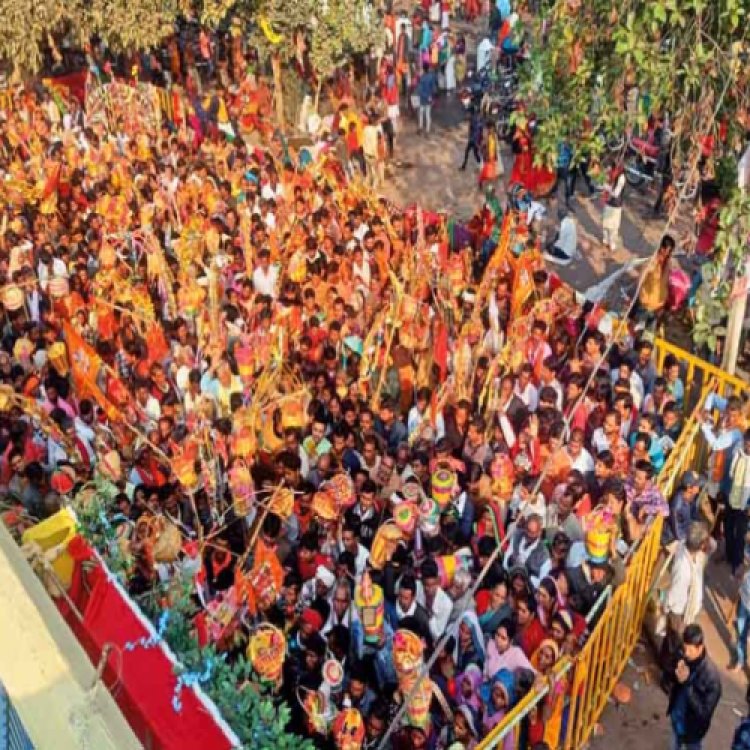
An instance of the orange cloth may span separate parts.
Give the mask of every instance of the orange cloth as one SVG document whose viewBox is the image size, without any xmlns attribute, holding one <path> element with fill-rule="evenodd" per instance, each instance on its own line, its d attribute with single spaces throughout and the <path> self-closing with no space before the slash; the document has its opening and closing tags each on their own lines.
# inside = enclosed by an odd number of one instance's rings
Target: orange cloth
<svg viewBox="0 0 750 750">
<path fill-rule="evenodd" d="M 75 331 L 70 323 L 66 321 L 63 325 L 65 340 L 67 345 L 71 376 L 79 398 L 89 396 L 95 400 L 100 407 L 104 409 L 109 419 L 116 419 L 120 416 L 120 412 L 109 400 L 97 383 L 97 379 L 103 364 L 101 359 L 89 344 Z"/>
</svg>

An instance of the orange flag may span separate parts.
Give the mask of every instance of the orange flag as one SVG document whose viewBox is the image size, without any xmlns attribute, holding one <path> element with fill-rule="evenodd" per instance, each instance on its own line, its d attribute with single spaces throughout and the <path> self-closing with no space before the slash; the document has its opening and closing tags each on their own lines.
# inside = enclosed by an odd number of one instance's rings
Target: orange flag
<svg viewBox="0 0 750 750">
<path fill-rule="evenodd" d="M 533 292 L 534 288 L 533 274 L 535 262 L 534 254 L 527 251 L 520 256 L 516 263 L 512 294 L 511 309 L 511 317 L 518 315 L 523 305 Z"/>
<path fill-rule="evenodd" d="M 110 401 L 98 385 L 97 379 L 103 364 L 101 358 L 73 327 L 67 320 L 63 325 L 64 335 L 68 351 L 68 355 L 73 383 L 79 398 L 90 397 L 105 411 L 109 419 L 116 419 L 121 416 L 119 411 Z"/>
</svg>

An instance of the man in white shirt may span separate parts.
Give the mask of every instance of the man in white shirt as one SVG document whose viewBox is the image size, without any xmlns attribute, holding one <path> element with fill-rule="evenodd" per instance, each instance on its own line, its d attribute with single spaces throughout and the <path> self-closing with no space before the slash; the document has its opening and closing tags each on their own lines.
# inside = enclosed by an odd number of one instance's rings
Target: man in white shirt
<svg viewBox="0 0 750 750">
<path fill-rule="evenodd" d="M 479 72 L 488 65 L 491 59 L 494 46 L 489 37 L 486 37 L 478 44 L 476 53 L 477 59 L 477 72 Z"/>
<path fill-rule="evenodd" d="M 558 214 L 561 221 L 559 230 L 551 245 L 544 254 L 547 261 L 561 265 L 567 265 L 573 261 L 578 255 L 577 244 L 577 225 L 574 217 L 566 208 L 561 208 Z"/>
<path fill-rule="evenodd" d="M 409 410 L 407 421 L 407 429 L 410 441 L 413 445 L 418 439 L 435 442 L 444 436 L 445 432 L 444 418 L 440 411 L 436 411 L 434 416 L 431 412 L 430 406 L 433 394 L 429 388 L 420 388 L 416 397 L 416 404 Z"/>
<path fill-rule="evenodd" d="M 59 257 L 54 257 L 44 260 L 40 259 L 37 268 L 37 274 L 41 290 L 46 292 L 49 280 L 55 277 L 69 278 L 69 274 L 64 260 Z"/>
<path fill-rule="evenodd" d="M 435 641 L 439 640 L 445 632 L 453 609 L 453 602 L 449 596 L 440 586 L 440 581 L 437 563 L 432 559 L 427 559 L 422 563 L 421 570 L 422 577 L 417 586 L 417 602 L 426 610 L 429 620 L 430 633 Z"/>
<path fill-rule="evenodd" d="M 345 524 L 341 533 L 341 538 L 339 544 L 339 552 L 346 551 L 350 552 L 355 558 L 355 573 L 358 579 L 364 573 L 369 557 L 369 551 L 358 541 L 359 525 L 356 521 L 352 523 Z"/>
<path fill-rule="evenodd" d="M 359 287 L 369 290 L 371 279 L 371 270 L 369 260 L 365 258 L 364 253 L 361 247 L 358 244 L 353 250 L 352 255 L 353 259 L 352 266 L 352 272 L 354 279 Z"/>
<path fill-rule="evenodd" d="M 538 405 L 538 391 L 532 381 L 533 373 L 533 368 L 528 364 L 524 364 L 520 369 L 514 391 L 515 395 L 522 401 L 530 412 L 536 412 Z"/>
<path fill-rule="evenodd" d="M 546 387 L 553 389 L 556 395 L 556 410 L 561 411 L 563 407 L 564 397 L 562 386 L 557 379 L 556 374 L 553 368 L 555 364 L 554 358 L 550 356 L 543 361 L 539 376 L 540 382 L 539 388 L 540 392 Z"/>
<path fill-rule="evenodd" d="M 315 576 L 304 583 L 300 593 L 300 602 L 303 608 L 310 606 L 316 598 L 324 599 L 330 602 L 331 597 L 336 581 L 334 574 L 328 569 L 320 564 L 316 569 Z"/>
<path fill-rule="evenodd" d="M 619 367 L 611 372 L 611 378 L 613 385 L 620 379 L 626 380 L 630 385 L 630 392 L 633 398 L 634 407 L 640 412 L 645 395 L 645 391 L 642 379 L 631 363 L 626 360 L 621 363 Z"/>
<path fill-rule="evenodd" d="M 704 573 L 707 560 L 706 550 L 709 534 L 703 522 L 694 521 L 689 526 L 686 540 L 678 545 L 672 565 L 671 580 L 666 596 L 664 608 L 667 619 L 667 632 L 661 648 L 660 661 L 665 664 L 670 661 L 680 642 L 680 635 L 685 627 L 697 621 L 698 616 L 702 610 Z"/>
<path fill-rule="evenodd" d="M 363 129 L 362 138 L 362 146 L 366 164 L 366 178 L 367 182 L 373 189 L 377 189 L 379 185 L 379 178 L 377 165 L 379 136 L 382 132 L 381 127 L 374 118 L 370 118 Z"/>
<path fill-rule="evenodd" d="M 143 419 L 150 426 L 158 421 L 161 416 L 161 411 L 159 401 L 149 393 L 148 382 L 141 381 L 136 384 L 136 408 L 139 413 L 139 417 Z"/>
<path fill-rule="evenodd" d="M 180 182 L 179 177 L 175 174 L 173 166 L 167 162 L 163 167 L 163 171 L 159 180 L 163 188 L 170 197 L 174 197 L 179 186 Z"/>
<path fill-rule="evenodd" d="M 259 264 L 254 271 L 252 276 L 254 291 L 259 294 L 276 298 L 277 294 L 278 269 L 270 264 L 270 252 L 266 249 L 259 251 L 258 258 Z"/>
<path fill-rule="evenodd" d="M 370 230 L 369 226 L 364 222 L 362 220 L 360 214 L 354 214 L 352 221 L 354 226 L 353 233 L 354 237 L 361 243 L 364 241 L 364 237 Z"/>
<path fill-rule="evenodd" d="M 351 591 L 347 583 L 337 583 L 335 587 L 329 616 L 321 631 L 322 635 L 327 636 L 332 628 L 340 625 L 345 627 L 350 628 L 352 623 L 352 614 Z"/>
<path fill-rule="evenodd" d="M 588 450 L 584 446 L 585 441 L 583 431 L 579 429 L 573 429 L 571 433 L 570 439 L 566 447 L 567 453 L 571 460 L 571 470 L 577 470 L 584 476 L 593 475 L 595 465 L 593 458 Z"/>
</svg>

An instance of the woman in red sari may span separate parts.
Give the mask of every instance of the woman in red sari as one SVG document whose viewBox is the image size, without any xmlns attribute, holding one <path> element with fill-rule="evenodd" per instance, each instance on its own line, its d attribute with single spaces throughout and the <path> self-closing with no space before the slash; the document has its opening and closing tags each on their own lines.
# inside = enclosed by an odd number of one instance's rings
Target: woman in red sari
<svg viewBox="0 0 750 750">
<path fill-rule="evenodd" d="M 535 198 L 547 195 L 555 184 L 556 174 L 544 166 L 535 166 L 532 139 L 527 125 L 525 126 L 517 126 L 513 138 L 513 149 L 515 156 L 509 184 L 522 184 Z"/>
<path fill-rule="evenodd" d="M 480 14 L 481 10 L 479 0 L 465 0 L 464 5 L 464 20 L 470 22 L 477 18 Z"/>
</svg>

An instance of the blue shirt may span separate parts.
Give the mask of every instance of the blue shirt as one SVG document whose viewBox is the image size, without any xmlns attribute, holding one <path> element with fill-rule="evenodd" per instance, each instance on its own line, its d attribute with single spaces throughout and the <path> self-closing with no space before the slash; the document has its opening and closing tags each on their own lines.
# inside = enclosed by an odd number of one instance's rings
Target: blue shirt
<svg viewBox="0 0 750 750">
<path fill-rule="evenodd" d="M 388 684 L 397 684 L 397 677 L 392 657 L 393 645 L 393 630 L 386 620 L 383 624 L 385 640 L 381 647 L 365 643 L 363 626 L 359 619 L 354 619 L 351 625 L 351 634 L 355 652 L 358 658 L 362 659 L 365 655 L 373 654 L 376 677 L 378 685 L 381 689 Z"/>
<path fill-rule="evenodd" d="M 572 155 L 573 155 L 571 147 L 566 143 L 560 143 L 558 150 L 558 157 L 557 164 L 558 168 L 565 169 L 569 168 L 572 160 Z"/>
<path fill-rule="evenodd" d="M 422 30 L 422 34 L 420 42 L 420 51 L 424 51 L 428 49 L 432 42 L 432 31 L 429 24 L 423 24 Z"/>
<path fill-rule="evenodd" d="M 482 118 L 476 113 L 474 113 L 471 118 L 469 126 L 469 138 L 470 142 L 480 146 L 482 140 L 483 126 Z"/>
<path fill-rule="evenodd" d="M 688 502 L 684 497 L 681 489 L 674 497 L 671 503 L 669 521 L 663 526 L 662 543 L 666 545 L 675 540 L 684 541 L 687 537 L 688 530 L 691 522 L 698 519 L 697 508 L 697 502 Z"/>
<path fill-rule="evenodd" d="M 649 447 L 649 458 L 655 471 L 658 473 L 663 468 L 665 461 L 664 451 L 659 437 L 655 435 L 651 435 L 651 441 Z M 634 446 L 636 441 L 637 431 L 631 434 L 629 444 L 632 449 Z"/>
<path fill-rule="evenodd" d="M 511 13 L 511 6 L 509 0 L 496 0 L 496 6 L 501 18 L 501 19 L 505 20 Z"/>
<path fill-rule="evenodd" d="M 421 106 L 429 105 L 432 101 L 436 88 L 436 81 L 435 74 L 431 71 L 429 71 L 422 75 L 417 85 L 417 92 Z"/>
<path fill-rule="evenodd" d="M 670 716 L 674 732 L 678 738 L 683 738 L 686 732 L 686 719 L 689 708 L 688 702 L 689 686 L 694 678 L 694 672 L 691 670 L 689 677 L 682 685 L 678 686 L 670 712 Z"/>
<path fill-rule="evenodd" d="M 750 750 L 750 717 L 749 717 L 742 720 L 735 732 L 731 747 L 731 750 Z"/>
</svg>

